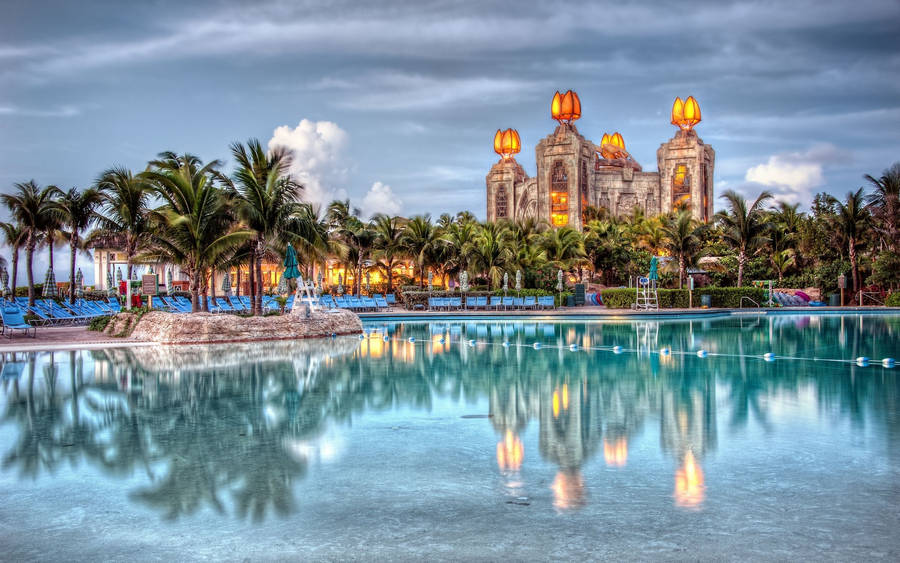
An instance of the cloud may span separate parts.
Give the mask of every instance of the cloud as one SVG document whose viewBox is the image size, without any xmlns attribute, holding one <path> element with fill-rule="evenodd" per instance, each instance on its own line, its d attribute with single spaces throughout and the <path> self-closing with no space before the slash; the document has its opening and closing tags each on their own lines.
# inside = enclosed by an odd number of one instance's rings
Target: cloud
<svg viewBox="0 0 900 563">
<path fill-rule="evenodd" d="M 379 181 L 376 181 L 364 196 L 360 208 L 363 216 L 369 218 L 378 213 L 382 213 L 393 216 L 401 213 L 403 204 L 393 192 L 390 186 Z"/>
<path fill-rule="evenodd" d="M 61 246 L 54 249 L 54 272 L 58 282 L 69 281 L 70 252 L 68 246 Z M 47 248 L 39 248 L 34 252 L 32 269 L 34 277 L 34 284 L 43 283 L 49 264 L 49 253 Z M 79 252 L 76 256 L 76 267 L 82 270 L 85 285 L 94 285 L 93 257 L 87 253 Z M 27 279 L 24 250 L 20 249 L 16 285 L 22 287 L 27 285 Z M 6 245 L 0 245 L 0 257 L 6 260 L 7 271 L 10 276 L 10 285 L 12 284 L 11 273 L 12 264 L 10 247 Z"/>
<path fill-rule="evenodd" d="M 787 152 L 770 156 L 766 162 L 752 167 L 746 171 L 745 180 L 769 188 L 778 199 L 791 203 L 811 201 L 814 189 L 824 185 L 825 181 L 823 167 L 838 160 L 845 161 L 848 157 L 848 153 L 831 144 L 818 144 L 803 152 Z"/>
<path fill-rule="evenodd" d="M 343 199 L 347 197 L 344 187 L 349 172 L 344 154 L 349 138 L 346 132 L 333 122 L 303 119 L 294 129 L 285 125 L 277 127 L 268 143 L 269 149 L 281 146 L 291 149 L 293 156 L 290 172 L 294 178 L 305 187 L 304 199 L 313 203 L 326 205 L 335 199 Z"/>
<path fill-rule="evenodd" d="M 73 106 L 62 106 L 52 109 L 42 109 L 24 108 L 16 106 L 0 106 L 0 116 L 5 115 L 29 117 L 73 117 L 81 114 L 81 110 Z"/>
</svg>

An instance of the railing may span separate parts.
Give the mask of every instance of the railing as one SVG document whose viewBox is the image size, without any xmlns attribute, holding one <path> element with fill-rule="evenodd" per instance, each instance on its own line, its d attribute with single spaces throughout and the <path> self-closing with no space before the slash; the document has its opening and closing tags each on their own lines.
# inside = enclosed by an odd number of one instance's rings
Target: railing
<svg viewBox="0 0 900 563">
<path fill-rule="evenodd" d="M 859 305 L 862 306 L 866 305 L 865 300 L 868 299 L 876 305 L 884 306 L 884 302 L 881 298 L 881 293 L 877 292 L 867 292 L 859 291 Z"/>
<path fill-rule="evenodd" d="M 739 308 L 743 308 L 743 304 L 744 300 L 747 300 L 754 304 L 757 308 L 761 308 L 761 305 L 751 298 L 747 296 L 742 296 L 740 301 L 739 304 Z"/>
</svg>

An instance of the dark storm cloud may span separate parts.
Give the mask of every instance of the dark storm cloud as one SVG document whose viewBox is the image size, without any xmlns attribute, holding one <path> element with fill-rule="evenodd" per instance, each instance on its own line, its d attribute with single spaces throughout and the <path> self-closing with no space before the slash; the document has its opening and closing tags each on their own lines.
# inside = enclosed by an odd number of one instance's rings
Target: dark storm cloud
<svg viewBox="0 0 900 563">
<path fill-rule="evenodd" d="M 698 132 L 717 149 L 717 188 L 734 187 L 751 194 L 764 186 L 801 200 L 818 189 L 841 193 L 860 184 L 862 173 L 877 173 L 900 157 L 900 51 L 895 31 L 900 27 L 900 4 L 892 0 L 852 2 L 679 2 L 510 3 L 506 2 L 229 2 L 185 3 L 178 2 L 18 4 L 8 9 L 0 33 L 0 182 L 3 190 L 23 179 L 83 185 L 114 162 L 138 167 L 160 149 L 190 150 L 208 158 L 227 157 L 227 143 L 254 135 L 267 140 L 278 125 L 294 127 L 303 119 L 334 122 L 348 135 L 346 186 L 333 186 L 359 199 L 376 180 L 389 184 L 408 212 L 471 210 L 483 215 L 483 177 L 494 160 L 489 141 L 497 127 L 518 127 L 524 143 L 519 160 L 534 174 L 533 147 L 553 129 L 547 107 L 553 90 L 575 88 L 583 99 L 584 115 L 577 127 L 590 139 L 617 129 L 646 169 L 655 169 L 655 149 L 673 134 L 667 114 L 674 96 L 696 95 L 705 115 Z"/>
</svg>

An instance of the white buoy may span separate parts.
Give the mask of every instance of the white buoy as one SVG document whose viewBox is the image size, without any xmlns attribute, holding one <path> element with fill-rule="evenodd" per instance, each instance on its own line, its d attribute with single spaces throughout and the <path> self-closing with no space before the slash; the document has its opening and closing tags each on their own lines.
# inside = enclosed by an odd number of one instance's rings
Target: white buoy
<svg viewBox="0 0 900 563">
<path fill-rule="evenodd" d="M 570 345 L 569 348 L 572 351 L 577 351 L 579 348 L 577 344 L 574 343 Z"/>
<path fill-rule="evenodd" d="M 336 334 L 334 331 L 331 335 L 332 338 L 336 338 Z"/>
<path fill-rule="evenodd" d="M 468 342 L 467 342 L 470 347 L 474 347 L 475 345 L 475 340 L 473 339 L 469 339 Z"/>
<path fill-rule="evenodd" d="M 659 353 L 663 356 L 668 356 L 670 353 L 671 352 L 669 348 L 668 347 L 664 347 L 660 349 Z"/>
<path fill-rule="evenodd" d="M 533 344 L 533 348 L 536 349 L 536 350 L 541 348 L 541 344 L 540 342 L 536 342 Z"/>
<path fill-rule="evenodd" d="M 359 340 L 363 340 L 365 337 L 364 333 L 359 335 Z"/>
<path fill-rule="evenodd" d="M 622 346 L 617 345 L 613 347 L 612 350 L 615 354 L 620 354 L 624 351 L 623 350 Z"/>
<path fill-rule="evenodd" d="M 510 345 L 511 344 L 507 341 L 503 341 L 502 344 L 503 347 L 508 348 Z"/>
<path fill-rule="evenodd" d="M 444 337 L 440 337 L 438 341 L 439 343 L 443 344 L 445 342 L 445 338 Z"/>
<path fill-rule="evenodd" d="M 706 350 L 701 349 L 696 352 L 696 355 L 701 358 L 706 358 L 708 354 Z"/>
<path fill-rule="evenodd" d="M 408 340 L 408 342 L 413 343 L 415 343 L 415 337 L 409 337 Z"/>
<path fill-rule="evenodd" d="M 768 352 L 763 355 L 764 360 L 768 362 L 772 362 L 776 360 L 776 356 L 773 352 Z"/>
<path fill-rule="evenodd" d="M 891 368 L 895 367 L 895 360 L 892 358 L 883 358 L 882 363 L 883 367 L 887 368 Z"/>
<path fill-rule="evenodd" d="M 390 338 L 388 334 L 386 334 L 383 336 L 383 340 L 385 341 L 389 341 Z"/>
<path fill-rule="evenodd" d="M 859 356 L 861 357 L 856 358 L 855 363 L 860 367 L 864 367 L 868 366 L 869 362 L 868 358 L 863 356 Z"/>
</svg>

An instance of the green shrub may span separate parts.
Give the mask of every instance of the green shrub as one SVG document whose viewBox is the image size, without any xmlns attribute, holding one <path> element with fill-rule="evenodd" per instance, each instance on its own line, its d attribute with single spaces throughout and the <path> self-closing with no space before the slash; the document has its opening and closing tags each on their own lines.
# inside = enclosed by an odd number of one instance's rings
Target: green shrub
<svg viewBox="0 0 900 563">
<path fill-rule="evenodd" d="M 900 292 L 896 292 L 891 294 L 887 297 L 885 301 L 885 305 L 891 307 L 900 307 Z"/>
<path fill-rule="evenodd" d="M 765 299 L 766 291 L 761 288 L 748 287 L 734 288 L 710 287 L 695 289 L 693 293 L 693 307 L 700 307 L 701 295 L 711 295 L 711 307 L 722 308 L 738 308 L 742 297 L 748 297 L 761 305 Z M 631 308 L 636 301 L 636 289 L 608 289 L 601 292 L 604 305 L 608 308 Z M 689 304 L 688 289 L 659 289 L 658 294 L 660 308 L 686 308 Z"/>
<path fill-rule="evenodd" d="M 113 317 L 110 315 L 92 318 L 87 327 L 89 331 L 103 332 Z"/>
</svg>

